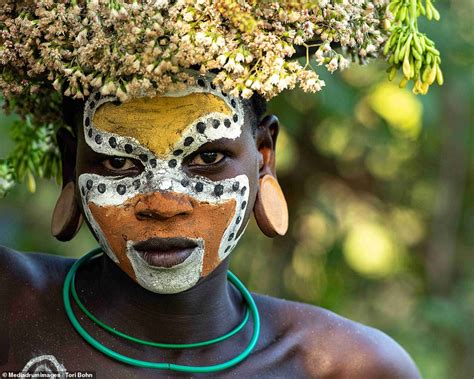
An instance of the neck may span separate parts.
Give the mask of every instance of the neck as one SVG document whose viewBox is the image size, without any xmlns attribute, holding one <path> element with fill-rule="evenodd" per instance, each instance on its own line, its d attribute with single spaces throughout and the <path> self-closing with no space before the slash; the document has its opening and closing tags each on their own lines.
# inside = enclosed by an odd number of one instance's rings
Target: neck
<svg viewBox="0 0 474 379">
<path fill-rule="evenodd" d="M 228 261 L 226 260 L 214 271 L 191 289 L 177 294 L 165 295 L 152 292 L 143 288 L 122 271 L 106 254 L 84 268 L 83 276 L 80 269 L 76 279 L 76 287 L 81 298 L 88 309 L 102 321 L 119 330 L 135 337 L 153 341 L 168 343 L 185 343 L 196 342 L 211 339 L 222 335 L 228 332 L 238 325 L 243 318 L 245 306 L 239 292 L 227 282 Z"/>
</svg>

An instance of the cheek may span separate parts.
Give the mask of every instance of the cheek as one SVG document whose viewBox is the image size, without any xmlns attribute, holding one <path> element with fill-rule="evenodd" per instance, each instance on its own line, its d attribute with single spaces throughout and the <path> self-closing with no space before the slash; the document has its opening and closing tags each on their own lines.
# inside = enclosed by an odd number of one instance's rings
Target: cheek
<svg viewBox="0 0 474 379">
<path fill-rule="evenodd" d="M 197 210 L 195 217 L 196 224 L 195 229 L 204 239 L 205 247 L 205 253 L 203 261 L 202 276 L 206 276 L 216 268 L 222 260 L 222 257 L 227 246 L 223 239 L 230 239 L 225 233 L 234 217 L 236 209 L 236 200 L 229 200 L 218 205 L 211 205 L 207 203 L 202 204 Z"/>
</svg>

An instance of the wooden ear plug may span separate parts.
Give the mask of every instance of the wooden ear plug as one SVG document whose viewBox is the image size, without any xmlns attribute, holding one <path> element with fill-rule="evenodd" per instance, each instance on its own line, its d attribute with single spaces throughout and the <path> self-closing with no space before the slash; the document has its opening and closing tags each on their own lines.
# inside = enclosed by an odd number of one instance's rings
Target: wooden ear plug
<svg viewBox="0 0 474 379">
<path fill-rule="evenodd" d="M 69 182 L 62 190 L 55 207 L 53 213 L 51 225 L 51 234 L 57 239 L 61 241 L 68 241 L 72 239 L 79 230 L 83 220 L 79 209 L 76 202 L 75 193 L 75 186 L 73 182 Z"/>
<path fill-rule="evenodd" d="M 282 236 L 288 231 L 288 210 L 286 200 L 279 184 L 275 177 L 269 175 L 265 175 L 260 180 L 260 187 L 254 207 L 254 213 L 257 224 L 263 233 L 269 237 Z"/>
</svg>

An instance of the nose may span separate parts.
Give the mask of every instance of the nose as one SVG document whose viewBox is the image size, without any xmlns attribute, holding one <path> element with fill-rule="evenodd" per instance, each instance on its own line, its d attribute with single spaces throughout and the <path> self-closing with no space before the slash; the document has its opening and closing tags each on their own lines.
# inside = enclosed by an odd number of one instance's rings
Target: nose
<svg viewBox="0 0 474 379">
<path fill-rule="evenodd" d="M 135 216 L 140 220 L 152 219 L 159 220 L 165 220 L 176 216 L 192 214 L 193 206 L 188 196 L 187 195 L 168 192 L 155 192 L 153 193 L 146 194 L 135 204 Z"/>
</svg>

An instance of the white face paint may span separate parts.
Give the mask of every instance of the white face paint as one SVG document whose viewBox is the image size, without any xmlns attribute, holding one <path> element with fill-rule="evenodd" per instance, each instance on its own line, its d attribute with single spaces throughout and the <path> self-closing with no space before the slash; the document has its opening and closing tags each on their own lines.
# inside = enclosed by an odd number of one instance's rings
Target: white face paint
<svg viewBox="0 0 474 379">
<path fill-rule="evenodd" d="M 21 372 L 25 378 L 32 377 L 45 377 L 58 378 L 62 379 L 67 377 L 67 371 L 65 367 L 57 360 L 55 356 L 51 355 L 40 355 L 42 356 L 35 357 L 29 360 L 25 365 Z"/>
<path fill-rule="evenodd" d="M 84 107 L 84 139 L 94 152 L 110 156 L 140 159 L 145 169 L 136 177 L 104 176 L 86 172 L 78 177 L 84 212 L 102 247 L 109 257 L 146 289 L 160 293 L 176 293 L 191 288 L 201 278 L 213 270 L 233 249 L 239 240 L 238 231 L 241 227 L 248 202 L 249 190 L 249 180 L 245 174 L 221 180 L 213 180 L 200 176 L 190 177 L 183 169 L 183 160 L 190 154 L 198 150 L 204 144 L 221 139 L 236 139 L 241 135 L 244 122 L 244 106 L 240 99 L 223 94 L 206 80 L 199 79 L 198 86 L 188 87 L 185 91 L 165 94 L 162 98 L 172 97 L 176 98 L 198 93 L 211 94 L 226 104 L 227 111 L 208 112 L 190 122 L 172 142 L 166 152 L 159 154 L 138 138 L 127 136 L 127 124 L 118 126 L 114 132 L 101 129 L 94 123 L 94 116 L 99 107 L 107 103 L 116 102 L 117 98 L 110 96 L 101 97 L 99 93 L 92 94 Z M 195 242 L 196 246 L 184 261 L 171 267 L 159 267 L 148 264 L 133 246 L 137 243 L 155 237 L 161 238 L 184 237 Z M 187 200 L 193 207 L 187 222 L 171 218 L 161 223 L 155 220 L 139 220 L 130 216 L 139 202 L 148 203 L 149 198 L 171 194 Z M 207 229 L 199 230 L 198 224 L 206 224 L 201 216 L 214 213 L 217 220 L 222 220 L 222 230 L 216 242 L 216 236 L 210 236 L 215 230 Z M 161 130 L 155 130 L 151 136 L 159 142 Z M 125 218 L 132 221 L 124 225 Z M 165 201 L 163 196 L 155 201 Z M 200 215 L 201 219 L 192 219 Z"/>
</svg>

